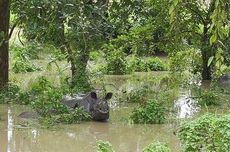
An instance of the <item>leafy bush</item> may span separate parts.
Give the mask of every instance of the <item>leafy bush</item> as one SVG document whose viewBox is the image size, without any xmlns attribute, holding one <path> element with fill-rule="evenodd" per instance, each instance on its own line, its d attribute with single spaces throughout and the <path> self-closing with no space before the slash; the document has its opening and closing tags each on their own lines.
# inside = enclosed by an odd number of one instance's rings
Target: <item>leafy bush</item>
<svg viewBox="0 0 230 152">
<path fill-rule="evenodd" d="M 165 108 L 154 100 L 151 100 L 146 103 L 141 105 L 133 110 L 131 115 L 130 118 L 133 122 L 133 123 L 148 124 L 160 124 L 164 122 L 166 118 L 165 117 Z"/>
<path fill-rule="evenodd" d="M 97 60 L 102 57 L 102 56 L 101 52 L 97 51 L 93 51 L 91 52 L 90 53 L 90 60 L 94 61 Z"/>
<path fill-rule="evenodd" d="M 41 70 L 42 69 L 38 67 L 31 62 L 31 59 L 38 59 L 38 53 L 40 48 L 39 48 L 35 45 L 29 45 L 24 47 L 18 46 L 12 46 L 11 50 L 12 50 L 13 57 L 12 68 L 13 72 L 16 73 L 32 72 Z"/>
<path fill-rule="evenodd" d="M 97 152 L 114 152 L 113 148 L 111 144 L 111 143 L 103 141 L 101 141 L 101 140 L 97 142 Z"/>
<path fill-rule="evenodd" d="M 193 121 L 185 123 L 185 124 L 180 127 L 179 132 L 179 137 L 182 143 L 182 145 L 183 151 L 190 152 L 198 152 L 207 151 L 224 152 L 229 151 L 230 147 L 230 119 L 230 115 L 221 116 L 217 116 L 209 114 L 207 114 Z"/>
<path fill-rule="evenodd" d="M 71 110 L 69 109 L 63 104 L 61 102 L 62 97 L 71 91 L 68 87 L 63 85 L 59 87 L 58 86 L 54 86 L 51 82 L 44 77 L 42 77 L 38 78 L 38 81 L 33 84 L 32 85 L 31 89 L 29 92 L 32 96 L 34 99 L 31 103 L 33 109 L 38 112 L 38 114 L 42 117 L 41 119 L 41 123 L 50 126 L 54 125 L 58 123 L 64 123 L 68 124 L 75 123 L 80 123 L 81 121 L 85 121 L 90 119 L 91 118 L 89 114 L 82 109 L 80 108 L 76 108 L 75 110 Z"/>
<path fill-rule="evenodd" d="M 168 69 L 166 64 L 164 63 L 163 62 L 160 58 L 156 57 L 157 58 L 151 58 L 146 61 L 146 64 L 150 71 L 166 71 Z"/>
<path fill-rule="evenodd" d="M 194 83 L 197 83 L 197 77 L 200 81 L 201 77 L 201 71 L 202 67 L 201 66 L 202 64 L 201 53 L 199 50 L 187 48 L 187 50 L 186 51 L 182 51 L 176 52 L 171 53 L 170 57 L 169 68 L 171 72 L 170 76 L 171 76 L 172 81 L 170 82 L 174 85 L 184 85 L 182 86 L 187 87 L 190 85 Z"/>
<path fill-rule="evenodd" d="M 106 50 L 106 55 L 105 57 L 107 62 L 107 66 L 106 68 L 107 74 L 113 74 L 117 75 L 126 74 L 127 70 L 126 72 L 126 66 L 125 53 L 124 53 L 122 48 L 116 48 L 112 45 L 111 44 L 107 45 L 104 49 Z"/>
<path fill-rule="evenodd" d="M 32 94 L 28 92 L 23 92 L 18 85 L 11 83 L 9 83 L 8 88 L 5 88 L 0 91 L 0 98 L 1 102 L 0 103 L 12 103 L 26 105 L 32 103 L 30 102 L 34 100 L 34 97 L 33 99 Z"/>
<path fill-rule="evenodd" d="M 17 85 L 10 83 L 9 83 L 8 87 L 5 88 L 0 90 L 0 103 L 7 103 L 12 102 L 16 100 L 17 100 L 18 95 L 20 91 L 20 89 Z"/>
<path fill-rule="evenodd" d="M 193 87 L 193 92 L 197 97 L 198 104 L 201 106 L 209 106 L 213 105 L 215 106 L 219 104 L 218 101 L 219 103 L 220 99 L 217 92 L 211 88 L 212 89 L 203 89 L 199 87 Z"/>
<path fill-rule="evenodd" d="M 193 73 L 196 73 L 201 71 L 201 67 L 200 66 L 202 62 L 200 51 L 193 49 L 189 49 L 186 51 L 181 51 L 171 54 L 170 61 L 170 70 L 174 72 L 178 72 L 189 71 Z"/>
<path fill-rule="evenodd" d="M 138 58 L 137 59 L 134 71 L 137 72 L 145 72 L 149 71 L 149 68 L 145 60 Z"/>
<path fill-rule="evenodd" d="M 26 59 L 18 58 L 13 60 L 13 65 L 12 69 L 14 73 L 21 73 L 30 72 L 39 71 L 42 69 L 36 66 L 30 61 Z"/>
<path fill-rule="evenodd" d="M 11 46 L 11 52 L 14 58 L 20 57 L 21 56 L 25 57 L 29 59 L 37 59 L 39 58 L 38 53 L 42 51 L 42 47 L 36 43 L 30 42 L 30 43 L 22 47 L 23 46 L 15 45 Z"/>
<path fill-rule="evenodd" d="M 171 151 L 167 146 L 165 143 L 158 142 L 154 142 L 156 143 L 153 143 L 149 145 L 143 149 L 143 152 L 171 152 Z M 111 144 L 111 143 L 103 141 L 102 142 L 101 140 L 97 142 L 97 152 L 116 152 L 113 149 L 112 145 Z"/>
<path fill-rule="evenodd" d="M 145 148 L 144 148 L 143 152 L 171 152 L 171 151 L 167 146 L 166 144 L 158 142 L 154 143 L 153 143 L 149 145 Z"/>
<path fill-rule="evenodd" d="M 136 57 L 131 57 L 127 58 L 127 61 L 128 65 L 127 65 L 130 70 L 129 71 L 143 72 L 152 71 L 164 71 L 168 70 L 167 64 L 163 63 L 163 62 L 160 58 L 156 57 L 154 58 L 150 58 L 144 59 Z"/>
<path fill-rule="evenodd" d="M 58 114 L 54 114 L 54 113 L 48 117 L 47 116 L 42 118 L 41 120 L 40 118 L 40 122 L 44 125 L 50 127 L 48 126 L 52 126 L 59 123 L 70 124 L 79 123 L 83 121 L 87 121 L 91 119 L 91 116 L 81 108 L 77 108 L 72 111 L 70 111 L 66 109 L 66 112 L 65 112 Z M 65 108 L 64 106 L 63 109 Z"/>
<path fill-rule="evenodd" d="M 34 82 L 31 86 L 31 90 L 28 91 L 32 98 L 33 99 L 31 103 L 32 104 L 32 108 L 36 110 L 40 115 L 45 117 L 51 115 L 53 110 L 54 110 L 56 114 L 62 113 L 67 111 L 66 107 L 60 102 L 62 98 L 68 90 L 68 88 L 63 87 L 59 87 L 52 85 L 52 83 L 43 76 L 38 78 L 37 82 Z"/>
<path fill-rule="evenodd" d="M 127 102 L 135 102 L 142 103 L 146 101 L 148 96 L 148 94 L 152 91 L 147 87 L 149 86 L 145 86 L 143 87 L 138 87 L 138 88 L 133 90 L 129 93 L 127 95 Z"/>
</svg>

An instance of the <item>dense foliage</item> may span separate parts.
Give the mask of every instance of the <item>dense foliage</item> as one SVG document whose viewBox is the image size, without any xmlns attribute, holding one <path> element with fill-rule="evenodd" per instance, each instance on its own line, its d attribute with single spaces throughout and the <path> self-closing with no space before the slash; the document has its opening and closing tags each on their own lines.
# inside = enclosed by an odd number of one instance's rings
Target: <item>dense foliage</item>
<svg viewBox="0 0 230 152">
<path fill-rule="evenodd" d="M 207 114 L 191 122 L 188 122 L 181 127 L 179 131 L 179 137 L 182 141 L 183 151 L 189 152 L 193 152 L 195 151 L 199 152 L 204 151 L 219 151 L 217 152 L 228 151 L 230 148 L 230 139 L 229 132 L 230 128 L 229 123 L 230 125 L 230 119 L 229 115 L 221 116 L 216 116 L 211 114 Z"/>
<path fill-rule="evenodd" d="M 132 114 L 131 114 L 130 118 L 133 122 L 133 123 L 150 124 L 160 124 L 164 122 L 165 120 L 165 109 L 162 105 L 158 103 L 154 100 L 153 100 L 148 101 L 148 102 L 133 110 Z"/>
</svg>

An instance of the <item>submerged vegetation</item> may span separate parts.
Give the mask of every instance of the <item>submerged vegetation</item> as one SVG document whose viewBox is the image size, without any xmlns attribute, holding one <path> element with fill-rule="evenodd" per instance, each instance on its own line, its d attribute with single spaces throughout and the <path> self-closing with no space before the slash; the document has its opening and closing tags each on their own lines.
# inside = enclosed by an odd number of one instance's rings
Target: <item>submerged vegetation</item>
<svg viewBox="0 0 230 152">
<path fill-rule="evenodd" d="M 130 115 L 131 120 L 135 123 L 148 124 L 160 124 L 164 122 L 165 120 L 165 108 L 161 105 L 155 101 L 153 100 L 149 100 L 151 101 L 147 101 L 147 103 L 133 110 L 131 117 Z"/>
<path fill-rule="evenodd" d="M 171 152 L 171 151 L 167 146 L 165 143 L 157 142 L 153 142 L 155 143 L 152 143 L 143 149 L 143 152 Z M 98 141 L 97 150 L 97 152 L 116 152 L 113 149 L 112 145 L 111 144 L 111 143 L 103 141 Z"/>
</svg>

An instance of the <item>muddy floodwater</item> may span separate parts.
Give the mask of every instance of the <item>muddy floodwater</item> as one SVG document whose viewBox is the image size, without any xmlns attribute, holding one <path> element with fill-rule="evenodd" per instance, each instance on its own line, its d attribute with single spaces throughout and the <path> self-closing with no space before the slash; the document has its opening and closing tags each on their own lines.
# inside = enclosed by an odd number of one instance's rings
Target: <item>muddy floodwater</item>
<svg viewBox="0 0 230 152">
<path fill-rule="evenodd" d="M 113 146 L 115 151 L 120 152 L 141 152 L 143 148 L 152 142 L 157 141 L 162 141 L 167 143 L 175 152 L 179 150 L 180 144 L 177 138 L 173 133 L 176 129 L 171 124 L 164 125 L 129 125 L 126 121 L 121 119 L 128 115 L 128 107 L 124 106 L 116 110 L 112 110 L 110 117 L 111 117 L 110 121 L 106 123 L 92 122 L 85 122 L 80 124 L 68 125 L 62 125 L 57 128 L 53 129 L 49 129 L 27 128 L 20 125 L 22 120 L 16 116 L 26 108 L 22 106 L 16 106 L 0 105 L 0 114 L 1 118 L 0 123 L 0 152 L 68 152 L 92 152 L 96 151 L 97 140 L 103 140 L 111 142 Z"/>
<path fill-rule="evenodd" d="M 51 129 L 42 129 L 39 127 L 28 127 L 23 125 L 25 120 L 23 120 L 17 117 L 21 112 L 28 110 L 28 107 L 16 105 L 0 105 L 0 152 L 95 152 L 98 140 L 108 141 L 112 144 L 115 151 L 118 152 L 142 152 L 143 148 L 155 141 L 165 142 L 174 152 L 180 151 L 180 143 L 174 132 L 175 132 L 177 128 L 175 124 L 169 122 L 162 125 L 134 125 L 129 123 L 128 120 L 129 115 L 133 107 L 133 104 L 119 104 L 115 101 L 111 101 L 110 104 L 111 109 L 110 114 L 110 120 L 105 123 L 93 122 L 95 121 L 88 122 L 84 122 L 80 124 L 66 125 L 60 125 Z M 115 99 L 116 97 L 116 92 L 125 90 L 130 91 L 135 87 L 149 82 L 153 78 L 160 77 L 168 73 L 160 73 L 156 72 L 154 73 L 140 73 L 133 76 L 109 76 L 105 77 L 106 86 L 108 91 L 115 93 Z M 187 100 L 186 96 L 181 98 L 176 105 L 178 110 L 177 118 L 179 119 L 191 114 L 193 109 L 185 105 L 187 102 L 183 98 Z M 100 88 L 100 84 L 96 87 Z"/>
</svg>

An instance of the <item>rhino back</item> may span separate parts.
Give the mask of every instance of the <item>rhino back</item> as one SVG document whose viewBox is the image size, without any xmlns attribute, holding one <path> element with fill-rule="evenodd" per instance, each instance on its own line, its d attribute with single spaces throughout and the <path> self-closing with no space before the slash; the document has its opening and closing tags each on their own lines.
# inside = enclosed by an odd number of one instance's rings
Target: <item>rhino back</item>
<svg viewBox="0 0 230 152">
<path fill-rule="evenodd" d="M 230 73 L 227 73 L 225 74 L 219 78 L 219 83 L 222 87 L 230 89 Z"/>
<path fill-rule="evenodd" d="M 18 117 L 26 119 L 35 119 L 39 117 L 38 113 L 37 112 L 33 112 L 25 111 L 27 112 L 22 112 L 22 113 L 18 115 Z"/>
<path fill-rule="evenodd" d="M 75 108 L 75 107 L 78 102 L 78 100 L 74 99 L 66 100 L 66 99 L 61 102 L 66 106 L 70 108 Z"/>
</svg>

